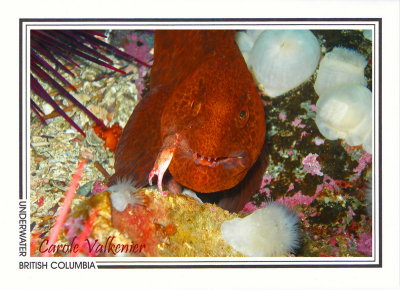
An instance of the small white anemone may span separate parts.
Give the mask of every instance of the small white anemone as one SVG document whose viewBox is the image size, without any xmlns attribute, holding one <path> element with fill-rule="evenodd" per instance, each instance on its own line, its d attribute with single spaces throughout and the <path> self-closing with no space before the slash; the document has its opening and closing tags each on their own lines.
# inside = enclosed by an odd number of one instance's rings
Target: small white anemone
<svg viewBox="0 0 400 290">
<path fill-rule="evenodd" d="M 285 206 L 280 204 L 272 203 L 263 208 L 259 209 L 244 218 L 237 218 L 224 222 L 221 227 L 222 236 L 227 243 L 239 252 L 247 256 L 259 257 L 264 256 L 284 256 L 288 254 L 298 247 L 299 243 L 299 236 L 297 223 L 299 219 Z"/>
<path fill-rule="evenodd" d="M 195 192 L 187 188 L 184 188 L 182 192 L 182 195 L 185 195 L 190 197 L 196 200 L 200 203 L 203 203 L 203 201 L 199 198 Z"/>
<path fill-rule="evenodd" d="M 367 82 L 364 76 L 364 70 L 367 64 L 365 57 L 356 51 L 347 48 L 339 47 L 335 47 L 332 51 L 326 54 L 321 61 L 317 74 L 317 77 L 314 86 L 316 93 L 320 96 L 326 93 L 330 90 L 336 87 L 353 84 L 358 85 L 366 86 Z"/>
<path fill-rule="evenodd" d="M 324 137 L 330 140 L 343 139 L 351 146 L 363 145 L 364 150 L 371 153 L 372 143 L 372 95 L 370 90 L 363 86 L 359 85 L 346 85 L 348 86 L 338 87 L 329 91 L 325 94 L 321 95 L 316 105 L 317 109 L 316 122 L 320 132 Z"/>
<path fill-rule="evenodd" d="M 138 205 L 143 205 L 143 196 L 137 192 L 138 188 L 135 187 L 135 183 L 131 180 L 127 179 L 122 179 L 117 181 L 114 185 L 106 189 L 111 192 L 110 198 L 113 207 L 117 210 L 121 212 L 125 210 L 128 205 L 129 204 L 133 206 Z"/>
<path fill-rule="evenodd" d="M 277 97 L 297 87 L 309 78 L 314 72 L 318 64 L 320 57 L 320 46 L 318 41 L 312 32 L 308 30 L 267 30 L 258 35 L 250 52 L 246 52 L 248 55 L 248 65 L 260 87 L 265 93 L 271 97 Z M 250 37 L 247 41 L 253 41 Z"/>
</svg>

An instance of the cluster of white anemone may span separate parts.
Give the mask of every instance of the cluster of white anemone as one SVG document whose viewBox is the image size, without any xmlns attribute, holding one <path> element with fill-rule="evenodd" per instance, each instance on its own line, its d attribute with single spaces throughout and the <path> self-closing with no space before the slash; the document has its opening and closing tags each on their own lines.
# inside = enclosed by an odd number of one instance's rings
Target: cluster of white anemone
<svg viewBox="0 0 400 290">
<path fill-rule="evenodd" d="M 333 140 L 340 138 L 345 140 L 349 145 L 353 146 L 362 144 L 365 150 L 371 154 L 372 134 L 372 99 L 371 92 L 366 87 L 367 82 L 364 76 L 364 70 L 367 62 L 362 55 L 352 50 L 344 48 L 334 48 L 331 52 L 326 54 L 321 61 L 314 86 L 315 90 L 319 96 L 317 107 L 316 123 L 322 135 L 328 139 Z M 318 41 L 310 31 L 304 30 L 250 30 L 237 33 L 236 40 L 249 68 L 257 82 L 261 90 L 271 97 L 277 97 L 295 88 L 309 78 L 317 68 L 320 57 L 320 47 Z M 298 237 L 297 217 L 285 206 L 274 203 L 257 210 L 244 218 L 238 218 L 224 222 L 221 228 L 222 235 L 225 241 L 238 251 L 247 256 L 284 256 L 291 252 L 298 247 Z"/>
<path fill-rule="evenodd" d="M 351 146 L 362 145 L 367 152 L 372 153 L 372 94 L 366 87 L 367 82 L 364 76 L 364 71 L 367 61 L 359 52 L 345 48 L 337 47 L 323 57 L 320 63 L 314 88 L 319 97 L 317 104 L 317 112 L 316 123 L 322 135 L 330 140 L 342 139 Z M 237 33 L 236 41 L 260 89 L 270 97 L 276 97 L 282 95 L 298 86 L 308 79 L 313 74 L 317 67 L 320 59 L 320 46 L 318 41 L 311 31 L 307 30 L 248 30 Z"/>
<path fill-rule="evenodd" d="M 331 52 L 327 53 L 321 61 L 317 74 L 317 78 L 314 86 L 315 90 L 319 97 L 316 105 L 317 109 L 316 123 L 322 135 L 329 140 L 343 139 L 348 145 L 353 146 L 362 145 L 365 151 L 372 154 L 372 93 L 366 86 L 367 82 L 364 76 L 364 70 L 367 64 L 367 60 L 358 52 L 345 48 L 339 47 L 335 47 Z"/>
</svg>

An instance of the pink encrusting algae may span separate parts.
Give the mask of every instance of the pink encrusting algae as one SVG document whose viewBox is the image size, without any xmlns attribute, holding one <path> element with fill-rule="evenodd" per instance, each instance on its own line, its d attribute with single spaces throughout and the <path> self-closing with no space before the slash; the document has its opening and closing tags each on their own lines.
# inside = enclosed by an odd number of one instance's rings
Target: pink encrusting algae
<svg viewBox="0 0 400 290">
<path fill-rule="evenodd" d="M 361 174 L 364 170 L 372 161 L 372 155 L 366 152 L 366 153 L 363 154 L 358 161 L 359 163 L 357 167 L 353 170 L 357 175 L 358 176 L 362 175 Z"/>
<path fill-rule="evenodd" d="M 268 186 L 271 182 L 274 179 L 271 176 L 267 175 L 263 177 L 259 191 L 260 194 L 268 198 L 270 197 L 270 189 L 269 189 L 265 186 Z M 244 210 L 243 208 L 242 212 Z"/>
<path fill-rule="evenodd" d="M 300 137 L 300 139 L 302 139 L 309 134 L 307 131 L 302 131 Z"/>
<path fill-rule="evenodd" d="M 153 59 L 153 55 L 149 52 L 151 52 L 151 48 L 147 46 L 145 39 L 141 37 L 136 34 L 132 34 L 128 45 L 125 46 L 125 49 L 129 54 L 134 55 L 148 65 L 152 65 Z M 135 81 L 135 85 L 137 89 L 139 99 L 143 98 L 143 92 L 147 87 L 145 78 L 149 75 L 150 70 L 149 66 L 142 65 L 138 69 L 138 77 Z"/>
<path fill-rule="evenodd" d="M 309 105 L 310 110 L 314 112 L 316 112 L 317 111 L 316 106 L 315 104 L 310 104 L 312 105 Z"/>
<path fill-rule="evenodd" d="M 151 66 L 153 57 L 151 53 L 150 55 L 151 48 L 148 47 L 144 38 L 136 34 L 132 34 L 130 39 L 129 40 L 129 44 L 125 46 L 125 49 L 128 54 L 133 55 L 144 63 L 145 63 Z"/>
<path fill-rule="evenodd" d="M 300 119 L 296 119 L 292 122 L 292 126 L 301 128 L 305 128 L 305 126 L 306 125 L 302 124 L 302 120 Z"/>
<path fill-rule="evenodd" d="M 323 144 L 324 144 L 325 141 L 322 139 L 318 137 L 317 136 L 314 140 L 315 145 L 319 146 Z"/>
<path fill-rule="evenodd" d="M 273 178 L 271 176 L 267 175 L 263 177 L 262 182 L 260 188 L 266 187 L 265 186 L 270 184 Z"/>
<path fill-rule="evenodd" d="M 95 181 L 93 185 L 92 192 L 94 194 L 99 193 L 105 191 L 108 187 L 101 182 L 102 181 L 96 180 L 98 181 Z"/>
<path fill-rule="evenodd" d="M 322 184 L 317 185 L 316 190 L 316 194 L 319 194 L 323 189 L 327 189 L 333 192 L 337 192 L 341 189 L 340 188 L 337 184 L 337 183 L 334 179 L 327 175 L 324 175 L 323 182 Z"/>
<path fill-rule="evenodd" d="M 372 256 L 372 235 L 369 233 L 361 233 L 358 241 L 357 242 L 357 251 L 366 256 Z"/>
<path fill-rule="evenodd" d="M 318 158 L 318 154 L 314 154 L 310 153 L 302 160 L 303 167 L 308 173 L 312 175 L 316 175 L 323 176 L 323 172 L 321 172 L 321 167 L 317 159 Z"/>
<path fill-rule="evenodd" d="M 242 212 L 247 213 L 251 213 L 258 209 L 263 208 L 268 204 L 266 202 L 262 202 L 259 206 L 256 206 L 253 202 L 249 201 L 251 202 L 246 203 L 243 209 L 242 208 Z"/>
<path fill-rule="evenodd" d="M 318 194 L 316 193 L 315 195 L 311 196 L 309 196 L 303 195 L 301 191 L 297 191 L 293 196 L 289 197 L 284 196 L 276 200 L 276 202 L 287 206 L 289 207 L 293 207 L 297 205 L 303 204 L 306 205 L 310 205 L 314 200 Z"/>
<path fill-rule="evenodd" d="M 265 196 L 266 197 L 270 197 L 270 193 L 271 193 L 270 189 L 266 188 L 263 188 L 259 190 L 259 192 L 260 194 Z"/>
</svg>

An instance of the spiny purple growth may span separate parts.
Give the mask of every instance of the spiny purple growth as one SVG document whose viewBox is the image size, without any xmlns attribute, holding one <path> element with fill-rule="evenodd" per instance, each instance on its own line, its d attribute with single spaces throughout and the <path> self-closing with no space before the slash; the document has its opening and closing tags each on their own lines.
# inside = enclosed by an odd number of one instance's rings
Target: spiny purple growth
<svg viewBox="0 0 400 290">
<path fill-rule="evenodd" d="M 63 59 L 65 62 L 79 68 L 79 64 L 72 60 L 68 55 L 75 55 L 118 72 L 125 74 L 125 72 L 114 67 L 112 60 L 99 52 L 99 50 L 106 50 L 129 61 L 135 61 L 142 65 L 148 66 L 150 65 L 128 54 L 101 40 L 96 38 L 96 36 L 107 37 L 98 31 L 75 30 L 31 30 L 31 89 L 40 97 L 48 103 L 75 128 L 85 137 L 85 133 L 79 127 L 60 107 L 51 97 L 41 85 L 38 81 L 38 79 L 49 84 L 82 110 L 95 122 L 105 129 L 104 123 L 95 116 L 82 104 L 65 89 L 66 86 L 75 91 L 77 89 L 65 79 L 54 67 L 58 68 L 63 71 L 74 77 L 74 74 L 59 60 Z M 31 100 L 31 109 L 40 119 L 44 123 L 43 113 L 37 104 Z"/>
<path fill-rule="evenodd" d="M 39 118 L 40 120 L 43 124 L 46 124 L 45 119 L 43 117 L 44 113 L 36 103 L 31 99 L 30 105 L 32 110 Z"/>
<path fill-rule="evenodd" d="M 50 96 L 43 88 L 35 78 L 34 78 L 31 73 L 31 88 L 35 93 L 41 97 L 52 106 L 55 110 L 57 112 L 63 117 L 76 129 L 84 136 L 85 136 L 85 134 L 79 126 L 66 114 Z"/>
</svg>

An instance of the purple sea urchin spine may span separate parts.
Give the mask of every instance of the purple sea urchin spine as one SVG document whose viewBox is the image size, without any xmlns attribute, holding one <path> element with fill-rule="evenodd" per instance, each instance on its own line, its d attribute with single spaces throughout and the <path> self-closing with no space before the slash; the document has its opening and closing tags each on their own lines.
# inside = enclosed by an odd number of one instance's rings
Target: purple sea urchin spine
<svg viewBox="0 0 400 290">
<path fill-rule="evenodd" d="M 64 96 L 77 106 L 83 111 L 93 120 L 99 125 L 104 128 L 106 128 L 105 127 L 104 123 L 100 120 L 93 114 L 75 98 L 65 89 L 54 80 L 41 69 L 37 66 L 32 66 L 31 68 L 33 72 L 39 76 L 43 79 L 47 81 L 55 88 Z"/>
<path fill-rule="evenodd" d="M 96 36 L 105 37 L 104 35 L 96 31 L 76 30 L 33 30 L 31 33 L 31 78 L 35 80 L 31 84 L 31 90 L 48 103 L 75 128 L 83 135 L 85 135 L 78 125 L 70 118 L 65 113 L 40 84 L 39 79 L 48 83 L 87 114 L 89 118 L 105 129 L 104 123 L 95 116 L 82 104 L 67 91 L 58 81 L 60 81 L 66 86 L 76 91 L 76 89 L 71 83 L 66 80 L 56 68 L 59 68 L 74 77 L 72 71 L 64 64 L 59 60 L 62 58 L 68 63 L 73 65 L 79 68 L 79 64 L 66 55 L 72 54 L 120 73 L 125 74 L 124 71 L 113 66 L 113 61 L 97 50 L 100 49 L 105 49 L 127 60 L 133 60 L 143 65 L 149 66 L 147 64 L 105 42 L 96 38 Z M 32 110 L 43 121 L 43 117 L 37 104 L 31 104 Z"/>
<path fill-rule="evenodd" d="M 38 95 L 39 95 L 54 108 L 56 112 L 57 112 L 62 116 L 79 132 L 84 136 L 86 136 L 86 135 L 80 127 L 64 112 L 50 96 L 43 88 L 35 78 L 31 75 L 31 87 L 34 92 Z"/>
</svg>

